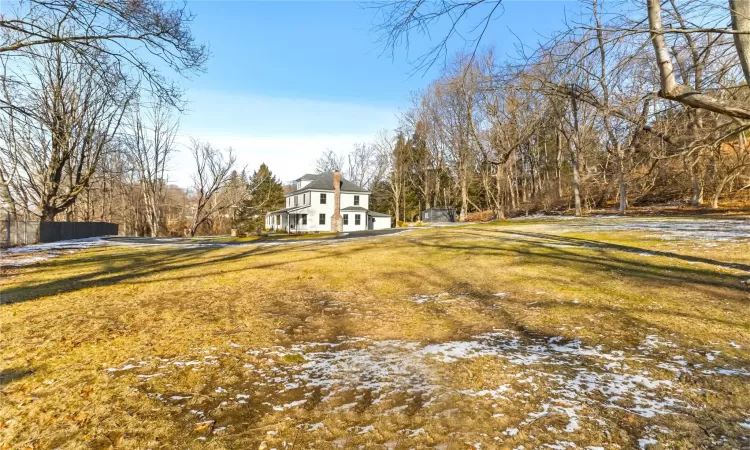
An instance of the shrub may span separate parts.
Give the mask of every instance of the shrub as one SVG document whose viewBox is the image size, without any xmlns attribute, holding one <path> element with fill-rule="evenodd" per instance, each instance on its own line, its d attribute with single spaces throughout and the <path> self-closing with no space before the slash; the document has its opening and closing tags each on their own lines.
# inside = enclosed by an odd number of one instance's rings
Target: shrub
<svg viewBox="0 0 750 450">
<path fill-rule="evenodd" d="M 471 212 L 467 213 L 466 217 L 465 217 L 464 221 L 471 222 L 486 222 L 492 220 L 494 217 L 494 212 L 491 210 L 487 210 L 485 211 L 481 211 Z"/>
<path fill-rule="evenodd" d="M 407 227 L 409 225 L 408 223 L 403 221 L 397 220 L 397 227 Z"/>
</svg>

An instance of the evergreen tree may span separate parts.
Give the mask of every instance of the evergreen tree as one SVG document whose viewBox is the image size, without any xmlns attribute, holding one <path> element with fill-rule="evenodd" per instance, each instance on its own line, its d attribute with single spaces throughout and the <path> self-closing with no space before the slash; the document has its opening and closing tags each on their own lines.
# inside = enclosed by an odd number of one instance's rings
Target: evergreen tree
<svg viewBox="0 0 750 450">
<path fill-rule="evenodd" d="M 264 163 L 257 169 L 248 180 L 248 195 L 247 199 L 243 201 L 238 209 L 236 220 L 236 225 L 239 230 L 247 233 L 256 232 L 260 229 L 264 228 L 266 212 L 277 210 L 284 207 L 285 201 L 285 196 L 281 182 L 277 179 Z"/>
</svg>

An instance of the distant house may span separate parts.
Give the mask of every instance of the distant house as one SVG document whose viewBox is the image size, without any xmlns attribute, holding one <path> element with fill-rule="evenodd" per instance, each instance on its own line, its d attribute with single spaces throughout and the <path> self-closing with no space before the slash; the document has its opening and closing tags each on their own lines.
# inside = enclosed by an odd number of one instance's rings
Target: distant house
<svg viewBox="0 0 750 450">
<path fill-rule="evenodd" d="M 306 174 L 295 180 L 295 190 L 286 193 L 286 203 L 283 209 L 266 213 L 266 228 L 276 230 L 285 230 L 289 232 L 355 231 L 374 230 L 391 228 L 391 215 L 376 212 L 368 210 L 370 192 L 341 177 L 339 172 L 326 172 L 319 174 Z"/>
</svg>

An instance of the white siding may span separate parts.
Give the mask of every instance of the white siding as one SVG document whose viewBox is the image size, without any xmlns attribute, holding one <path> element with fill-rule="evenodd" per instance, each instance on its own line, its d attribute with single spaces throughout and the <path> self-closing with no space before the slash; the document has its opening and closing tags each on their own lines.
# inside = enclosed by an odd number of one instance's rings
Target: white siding
<svg viewBox="0 0 750 450">
<path fill-rule="evenodd" d="M 369 195 L 367 194 L 341 193 L 341 209 L 348 207 L 354 206 L 358 206 L 367 209 L 369 208 Z M 359 198 L 359 204 L 355 205 L 354 201 L 356 196 L 360 197 Z"/>
<path fill-rule="evenodd" d="M 377 230 L 383 229 L 387 229 L 391 228 L 391 218 L 387 217 L 373 217 L 374 221 L 372 229 Z"/>
<path fill-rule="evenodd" d="M 348 217 L 348 224 L 343 225 L 343 231 L 345 232 L 358 231 L 367 230 L 367 215 L 364 211 L 360 212 L 348 211 L 342 211 L 342 221 L 345 213 Z M 356 216 L 358 215 L 360 219 L 360 222 L 357 226 L 356 221 Z"/>
<path fill-rule="evenodd" d="M 304 206 L 308 207 L 294 212 L 298 214 L 307 214 L 307 226 L 302 225 L 299 221 L 295 231 L 320 232 L 329 232 L 331 228 L 331 222 L 334 211 L 334 191 L 313 190 L 293 195 L 289 194 L 286 198 L 285 207 Z M 359 193 L 350 193 L 342 192 L 341 197 L 341 208 L 357 206 L 367 209 L 369 205 L 369 194 Z M 356 212 L 341 212 L 349 215 L 349 224 L 343 227 L 344 232 L 364 230 L 368 229 L 368 217 L 364 211 Z M 277 226 L 273 216 L 269 216 L 267 223 L 268 228 L 287 228 L 286 213 L 282 213 L 282 226 Z M 320 225 L 319 220 L 320 213 L 325 215 L 325 223 Z M 360 225 L 355 225 L 355 214 L 360 214 Z M 326 204 L 321 204 L 320 199 L 322 193 L 326 195 Z M 355 195 L 359 197 L 358 205 L 354 205 Z M 299 181 L 298 186 L 301 182 L 308 185 L 308 181 Z"/>
</svg>

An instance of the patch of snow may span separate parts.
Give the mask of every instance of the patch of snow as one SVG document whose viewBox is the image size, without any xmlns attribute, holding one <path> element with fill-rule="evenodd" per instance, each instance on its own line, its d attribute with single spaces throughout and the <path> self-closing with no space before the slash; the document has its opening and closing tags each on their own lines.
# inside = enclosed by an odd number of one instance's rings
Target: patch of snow
<svg viewBox="0 0 750 450">
<path fill-rule="evenodd" d="M 128 364 L 124 366 L 119 368 L 109 368 L 105 369 L 106 371 L 111 372 L 115 372 L 131 370 L 132 369 L 140 367 L 132 364 Z"/>
<path fill-rule="evenodd" d="M 13 258 L 7 257 L 3 258 L 0 254 L 0 267 L 21 267 L 33 264 L 50 259 L 58 255 L 53 253 L 49 253 L 45 255 L 38 255 L 26 257 L 17 257 Z"/>
<path fill-rule="evenodd" d="M 646 418 L 683 412 L 694 407 L 685 392 L 691 389 L 678 381 L 677 375 L 696 369 L 687 362 L 706 353 L 696 351 L 679 354 L 679 347 L 656 335 L 648 335 L 643 345 L 623 351 L 587 345 L 579 339 L 567 340 L 561 336 L 535 337 L 509 330 L 496 330 L 465 340 L 430 344 L 393 340 L 376 341 L 369 339 L 340 336 L 333 342 L 311 342 L 249 350 L 231 356 L 237 365 L 244 367 L 258 391 L 252 395 L 271 411 L 281 411 L 303 405 L 314 393 L 321 396 L 318 408 L 334 411 L 351 411 L 366 394 L 371 395 L 371 405 L 382 408 L 380 414 L 403 414 L 416 398 L 419 406 L 435 417 L 447 417 L 462 410 L 449 404 L 457 396 L 470 397 L 469 403 L 486 402 L 496 408 L 510 401 L 525 405 L 532 411 L 520 424 L 499 423 L 506 427 L 505 436 L 512 436 L 539 418 L 553 414 L 567 417 L 567 424 L 554 432 L 576 433 L 584 427 L 584 422 L 598 420 L 582 411 L 586 408 L 604 408 L 620 410 Z M 457 388 L 443 376 L 454 369 L 450 364 L 476 358 L 494 359 L 510 366 L 506 384 L 482 386 L 473 389 Z M 228 402 L 240 403 L 249 397 L 247 386 L 235 387 L 223 383 L 216 392 L 227 393 Z M 179 368 L 194 364 L 208 364 L 183 356 L 180 361 L 163 361 L 165 369 L 177 372 Z M 724 375 L 745 375 L 742 369 L 708 368 L 709 373 Z M 643 363 L 648 361 L 654 366 L 666 368 L 671 372 L 648 372 Z M 303 356 L 299 363 L 290 364 L 282 358 L 290 354 Z M 658 430 L 652 428 L 642 439 L 651 439 Z M 492 418 L 505 417 L 499 413 Z"/>
<path fill-rule="evenodd" d="M 293 408 L 297 406 L 299 406 L 307 402 L 306 398 L 301 400 L 299 400 L 291 402 L 281 405 L 273 406 L 273 409 L 277 411 L 282 411 L 286 409 Z"/>
<path fill-rule="evenodd" d="M 23 246 L 10 248 L 1 252 L 0 253 L 0 257 L 4 254 L 13 254 L 26 253 L 45 252 L 67 250 L 74 250 L 83 249 L 106 245 L 107 241 L 99 237 L 95 237 L 93 238 L 78 239 L 46 243 L 34 244 Z"/>
</svg>

